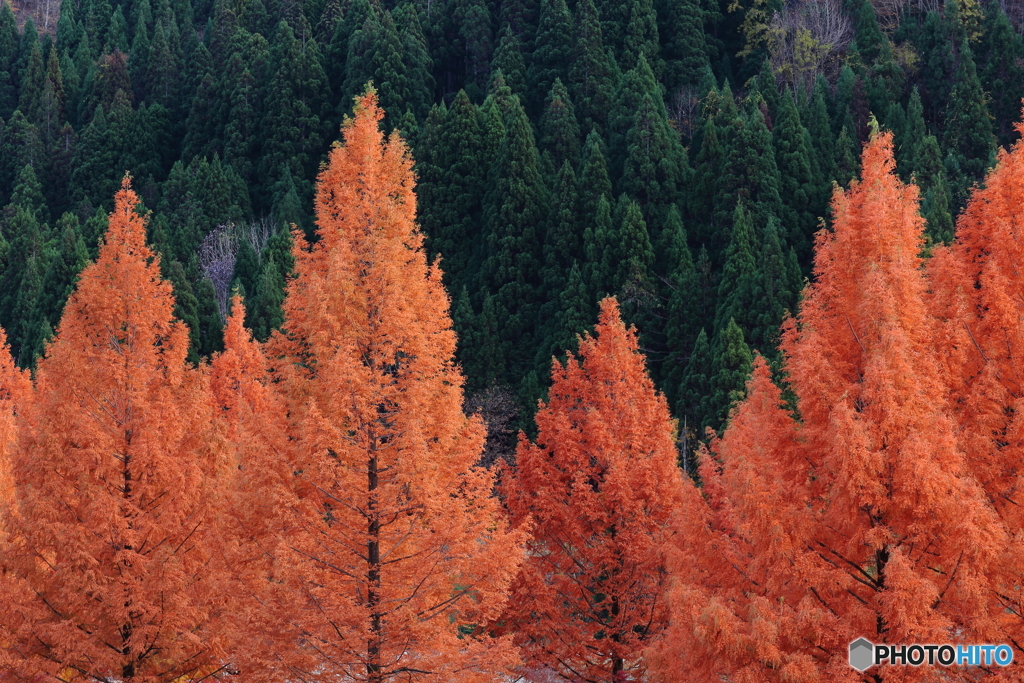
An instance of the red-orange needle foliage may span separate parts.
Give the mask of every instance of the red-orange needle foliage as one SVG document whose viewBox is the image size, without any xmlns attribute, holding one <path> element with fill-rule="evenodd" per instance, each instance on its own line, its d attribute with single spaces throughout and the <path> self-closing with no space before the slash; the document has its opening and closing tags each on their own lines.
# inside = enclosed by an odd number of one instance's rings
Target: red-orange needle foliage
<svg viewBox="0 0 1024 683">
<path fill-rule="evenodd" d="M 484 627 L 504 608 L 506 588 L 521 561 L 521 535 L 508 529 L 488 471 L 475 467 L 484 441 L 483 424 L 462 414 L 462 375 L 453 362 L 455 341 L 439 270 L 428 267 L 415 217 L 413 162 L 398 134 L 383 138 L 375 92 L 358 98 L 354 117 L 343 124 L 343 142 L 335 147 L 319 177 L 316 198 L 318 240 L 310 245 L 296 234 L 296 276 L 287 289 L 284 331 L 269 342 L 274 374 L 288 413 L 287 463 L 294 475 L 287 491 L 267 493 L 291 503 L 278 508 L 276 527 L 289 530 L 272 549 L 275 603 L 288 609 L 278 615 L 279 672 L 272 675 L 309 680 L 393 681 L 492 681 L 518 659 L 508 640 L 489 637 Z M 277 467 L 278 455 L 265 448 L 245 455 L 242 468 Z"/>
<path fill-rule="evenodd" d="M 186 364 L 187 330 L 172 318 L 171 285 L 161 279 L 155 254 L 145 245 L 145 221 L 136 211 L 138 199 L 126 181 L 118 193 L 97 262 L 87 267 L 66 307 L 56 338 L 37 367 L 34 398 L 19 415 L 20 437 L 12 458 L 18 513 L 12 525 L 14 573 L 31 588 L 29 599 L 4 608 L 17 612 L 22 622 L 9 644 L 19 660 L 10 677 L 154 682 L 185 681 L 216 673 L 223 665 L 217 622 L 222 608 L 209 548 L 217 539 L 211 520 L 217 482 L 211 439 L 211 404 L 207 376 Z"/>
<path fill-rule="evenodd" d="M 534 539 L 528 545 L 528 558 L 515 585 L 506 618 L 532 669 L 550 668 L 569 681 L 604 682 L 640 680 L 645 668 L 640 653 L 664 628 L 668 617 L 662 597 L 666 578 L 664 548 L 674 532 L 675 519 L 698 494 L 679 469 L 667 404 L 648 377 L 634 331 L 624 328 L 614 298 L 603 300 L 595 336 L 580 340 L 579 360 L 571 356 L 564 366 L 555 361 L 550 399 L 537 413 L 538 442 L 535 446 L 521 437 L 514 472 L 503 487 L 513 519 L 520 524 L 533 520 Z"/>
<path fill-rule="evenodd" d="M 991 573 L 1009 540 L 961 448 L 934 342 L 941 328 L 926 306 L 928 289 L 921 258 L 923 220 L 918 213 L 918 188 L 902 184 L 894 174 L 891 133 L 874 136 L 864 150 L 862 180 L 834 196 L 835 229 L 819 233 L 815 261 L 816 281 L 808 288 L 797 320 L 785 329 L 783 347 L 800 420 L 792 419 L 762 360 L 748 386 L 748 399 L 735 411 L 729 428 L 701 469 L 711 510 L 712 544 L 699 535 L 706 562 L 733 565 L 712 576 L 696 575 L 703 583 L 687 583 L 685 566 L 673 567 L 680 581 L 672 595 L 675 623 L 666 647 L 674 648 L 676 669 L 663 649 L 660 680 L 788 681 L 852 681 L 865 679 L 847 664 L 848 643 L 862 636 L 875 643 L 989 642 Z M 935 678 L 934 668 L 884 666 L 869 670 L 869 680 L 912 681 Z M 943 680 L 967 680 L 974 673 L 949 668 Z M 700 546 L 688 551 L 700 559 Z"/>
<path fill-rule="evenodd" d="M 1024 332 L 1024 272 L 1020 271 L 1024 260 L 1024 144 L 1019 140 L 1009 152 L 1001 151 L 996 168 L 987 176 L 984 187 L 975 190 L 957 225 L 957 241 L 950 247 L 939 247 L 928 265 L 934 291 L 930 301 L 935 314 L 942 322 L 942 334 L 936 338 L 936 349 L 944 361 L 942 368 L 950 401 L 955 409 L 958 437 L 970 468 L 985 489 L 1006 528 L 1016 536 L 1016 542 L 1008 545 L 999 569 L 990 572 L 993 624 L 992 642 L 1015 642 L 1024 647 L 1024 503 L 1021 497 L 1024 486 Z M 1017 131 L 1024 131 L 1024 124 L 1018 124 Z"/>
<path fill-rule="evenodd" d="M 24 599 L 28 588 L 15 572 L 11 561 L 17 548 L 16 538 L 13 534 L 18 515 L 12 466 L 12 457 L 17 447 L 18 431 L 17 414 L 25 410 L 31 398 L 32 388 L 28 374 L 15 366 L 5 334 L 0 328 L 0 596 L 4 596 L 1 604 L 12 605 Z M 2 672 L 12 669 L 21 659 L 13 648 L 13 633 L 21 627 L 20 616 L 14 609 L 0 609 L 0 680 L 4 679 Z"/>
</svg>

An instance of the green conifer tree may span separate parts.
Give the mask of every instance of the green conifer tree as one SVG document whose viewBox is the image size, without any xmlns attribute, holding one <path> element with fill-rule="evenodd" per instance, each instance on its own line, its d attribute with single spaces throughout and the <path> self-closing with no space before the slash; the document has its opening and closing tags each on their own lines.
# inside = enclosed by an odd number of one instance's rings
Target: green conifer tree
<svg viewBox="0 0 1024 683">
<path fill-rule="evenodd" d="M 705 41 L 704 26 L 704 12 L 698 0 L 660 0 L 655 4 L 659 23 L 659 35 L 661 42 L 661 55 L 665 61 L 664 81 L 669 98 L 678 94 L 683 87 L 698 87 L 710 69 Z"/>
<path fill-rule="evenodd" d="M 608 114 L 611 108 L 620 76 L 616 62 L 604 45 L 601 30 L 601 26 L 593 0 L 581 0 L 577 3 L 574 29 L 575 41 L 570 57 L 568 76 L 568 87 L 572 96 L 583 131 L 589 133 L 595 127 L 602 130 L 606 127 Z"/>
<path fill-rule="evenodd" d="M 540 172 L 539 156 L 530 124 L 517 96 L 504 86 L 491 96 L 501 105 L 505 132 L 496 159 L 489 172 L 485 211 L 486 235 L 484 243 L 487 254 L 481 272 L 481 283 L 493 295 L 496 314 L 502 322 L 501 339 L 509 382 L 518 382 L 535 356 L 535 329 L 542 258 L 541 249 L 549 204 L 548 192 Z"/>
<path fill-rule="evenodd" d="M 712 388 L 714 375 L 712 354 L 706 331 L 702 326 L 699 332 L 689 355 L 677 393 L 676 414 L 684 419 L 700 439 L 704 437 L 705 428 L 712 424 Z"/>
<path fill-rule="evenodd" d="M 541 0 L 539 23 L 527 74 L 527 112 L 536 116 L 540 114 L 544 102 L 543 98 L 548 95 L 556 81 L 565 81 L 568 77 L 568 68 L 572 47 L 572 17 L 564 0 Z"/>
<path fill-rule="evenodd" d="M 945 146 L 954 157 L 961 172 L 960 176 L 953 179 L 954 198 L 959 206 L 966 200 L 966 192 L 970 185 L 982 179 L 986 170 L 995 162 L 995 141 L 984 92 L 977 74 L 971 49 L 965 39 L 960 48 L 960 61 L 946 116 Z"/>
<path fill-rule="evenodd" d="M 1021 116 L 1021 101 L 1024 95 L 1024 40 L 1011 24 L 1006 14 L 998 3 L 992 2 L 985 9 L 985 18 L 978 62 L 981 66 L 980 79 L 984 90 L 989 98 L 989 109 L 994 118 L 998 143 L 1007 146 L 1015 136 L 1013 125 Z"/>
<path fill-rule="evenodd" d="M 743 331 L 731 318 L 726 326 L 716 334 L 716 341 L 713 351 L 711 389 L 709 407 L 710 411 L 705 414 L 706 425 L 720 431 L 725 426 L 731 408 L 745 397 L 745 386 L 751 371 L 753 359 L 751 352 L 744 339 Z"/>
<path fill-rule="evenodd" d="M 789 243 L 809 262 L 813 235 L 818 230 L 819 216 L 824 216 L 826 202 L 822 192 L 824 183 L 812 165 L 813 151 L 807 144 L 808 136 L 800 120 L 798 111 L 791 92 L 787 90 L 781 102 L 772 134 L 780 184 L 779 189 L 783 204 L 783 211 L 780 217 L 789 228 Z"/>
</svg>

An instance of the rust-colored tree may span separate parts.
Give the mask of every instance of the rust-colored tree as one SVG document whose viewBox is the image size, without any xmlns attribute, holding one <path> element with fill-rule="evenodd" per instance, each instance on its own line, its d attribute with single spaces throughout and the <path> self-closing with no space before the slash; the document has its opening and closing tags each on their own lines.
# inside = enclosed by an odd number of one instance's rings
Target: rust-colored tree
<svg viewBox="0 0 1024 683">
<path fill-rule="evenodd" d="M 317 241 L 308 243 L 296 232 L 296 276 L 287 289 L 284 330 L 268 342 L 274 379 L 288 412 L 287 466 L 293 474 L 285 491 L 259 492 L 291 502 L 278 508 L 273 528 L 289 530 L 267 546 L 272 580 L 264 584 L 276 612 L 277 661 L 251 650 L 239 662 L 251 674 L 306 680 L 395 681 L 492 681 L 518 660 L 508 638 L 491 638 L 485 627 L 504 607 L 507 587 L 521 560 L 521 534 L 509 530 L 487 470 L 475 467 L 485 440 L 483 424 L 461 413 L 463 377 L 453 361 L 455 340 L 439 270 L 428 266 L 416 222 L 412 159 L 397 132 L 385 140 L 379 128 L 383 113 L 372 89 L 357 100 L 354 117 L 343 123 L 343 141 L 333 148 L 319 177 L 316 197 Z M 266 448 L 243 454 L 242 468 L 276 468 L 278 455 Z"/>
<path fill-rule="evenodd" d="M 156 256 L 145 244 L 145 220 L 136 210 L 138 199 L 126 180 L 119 191 L 97 262 L 86 267 L 67 305 L 57 335 L 37 369 L 34 398 L 19 415 L 19 440 L 11 459 L 18 511 L 11 526 L 13 573 L 30 588 L 27 599 L 4 608 L 17 613 L 20 625 L 7 644 L 16 661 L 5 675 L 13 679 L 176 682 L 213 677 L 224 670 L 223 632 L 216 627 L 224 606 L 210 549 L 217 539 L 212 519 L 218 481 L 211 427 L 211 404 L 207 374 L 187 364 L 188 331 L 173 319 L 171 284 L 161 280 Z"/>
<path fill-rule="evenodd" d="M 18 443 L 18 430 L 17 415 L 26 409 L 32 395 L 32 388 L 28 372 L 16 367 L 5 334 L 0 328 L 0 593 L 4 598 L 6 604 L 15 604 L 23 600 L 28 588 L 15 572 L 11 560 L 17 550 L 17 538 L 13 533 L 18 516 L 12 467 L 12 457 Z M 11 670 L 19 659 L 11 647 L 13 634 L 21 628 L 20 615 L 14 610 L 0 610 L 0 672 Z"/>
<path fill-rule="evenodd" d="M 647 375 L 644 358 L 638 351 L 635 330 L 624 328 L 614 298 L 603 300 L 595 337 L 581 338 L 578 359 L 570 355 L 565 365 L 554 361 L 550 399 L 537 413 L 538 439 L 534 445 L 521 436 L 514 469 L 502 487 L 515 523 L 533 523 L 534 536 L 506 613 L 507 626 L 524 649 L 528 667 L 535 673 L 550 670 L 563 680 L 599 683 L 642 679 L 645 668 L 641 651 L 664 630 L 668 617 L 662 597 L 666 579 L 665 546 L 676 530 L 676 516 L 687 507 L 687 497 L 699 495 L 679 469 L 667 403 Z"/>
<path fill-rule="evenodd" d="M 834 229 L 818 234 L 814 283 L 808 287 L 798 318 L 784 330 L 783 351 L 800 421 L 792 419 L 764 361 L 760 361 L 729 427 L 701 468 L 710 509 L 708 533 L 695 534 L 687 555 L 725 568 L 713 575 L 697 574 L 693 582 L 681 577 L 672 594 L 674 625 L 659 654 L 661 680 L 821 681 L 914 681 L 935 678 L 934 668 L 881 665 L 861 674 L 848 666 L 848 644 L 860 636 L 877 643 L 990 642 L 992 572 L 1010 541 L 960 445 L 934 341 L 943 331 L 925 303 L 929 291 L 921 260 L 923 220 L 918 213 L 918 188 L 901 184 L 894 172 L 891 133 L 876 135 L 864 148 L 862 180 L 833 196 Z M 969 680 L 975 672 L 947 668 L 944 680 Z"/>
<path fill-rule="evenodd" d="M 293 533 L 288 516 L 278 513 L 296 508 L 297 500 L 290 484 L 295 476 L 286 456 L 288 436 L 285 405 L 272 383 L 268 362 L 260 345 L 244 326 L 245 310 L 240 296 L 231 299 L 231 311 L 224 330 L 224 351 L 214 356 L 211 363 L 211 381 L 217 425 L 224 459 L 230 472 L 225 485 L 227 493 L 220 520 L 225 577 L 235 600 L 229 618 L 232 628 L 246 636 L 240 648 L 246 677 L 256 679 L 281 669 L 282 663 L 301 634 L 292 629 L 293 643 L 286 643 L 275 617 L 287 619 L 296 611 L 295 605 L 275 602 L 289 596 L 268 589 L 274 580 L 274 559 L 281 550 L 287 552 L 286 541 Z"/>
<path fill-rule="evenodd" d="M 1024 255 L 1024 146 L 1019 140 L 1009 152 L 1001 151 L 996 167 L 990 172 L 983 187 L 975 189 L 963 214 L 958 220 L 955 244 L 937 248 L 928 266 L 932 286 L 931 309 L 942 324 L 935 345 L 946 384 L 948 401 L 954 407 L 958 438 L 970 469 L 983 486 L 1006 529 L 1019 538 L 1024 529 L 1024 469 L 1024 350 L 1024 275 L 1021 271 Z M 1024 583 L 1024 544 L 1019 541 L 1008 545 L 999 567 L 990 571 L 993 642 L 1013 642 L 1019 653 L 1024 653 L 1024 597 L 1020 588 Z M 1017 124 L 1018 131 L 1024 131 L 1024 124 Z"/>
</svg>

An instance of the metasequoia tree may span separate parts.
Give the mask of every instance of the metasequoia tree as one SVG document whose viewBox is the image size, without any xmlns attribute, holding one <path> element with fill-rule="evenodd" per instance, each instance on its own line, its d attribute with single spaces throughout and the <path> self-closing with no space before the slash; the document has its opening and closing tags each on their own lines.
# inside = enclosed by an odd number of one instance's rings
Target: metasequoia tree
<svg viewBox="0 0 1024 683">
<path fill-rule="evenodd" d="M 668 617 L 662 597 L 666 577 L 664 547 L 675 531 L 676 516 L 696 502 L 698 494 L 676 465 L 677 455 L 667 404 L 646 373 L 644 357 L 637 350 L 636 331 L 623 325 L 614 298 L 603 300 L 596 335 L 579 340 L 579 359 L 570 355 L 565 365 L 554 361 L 549 401 L 537 412 L 538 438 L 536 445 L 521 437 L 514 470 L 502 487 L 515 523 L 532 519 L 534 536 L 506 612 L 507 626 L 522 646 L 530 668 L 554 670 L 563 680 L 595 682 L 638 680 L 645 668 L 640 653 L 664 628 Z"/>
<path fill-rule="evenodd" d="M 800 421 L 794 421 L 763 360 L 758 360 L 745 400 L 733 413 L 729 428 L 700 469 L 709 506 L 707 532 L 685 537 L 695 542 L 681 551 L 672 598 L 674 626 L 658 654 L 660 680 L 717 680 L 802 681 L 916 681 L 935 677 L 932 667 L 876 667 L 861 676 L 847 664 L 848 644 L 860 636 L 876 643 L 990 642 L 992 573 L 1010 540 L 960 446 L 935 344 L 941 326 L 927 309 L 928 284 L 921 266 L 923 220 L 918 213 L 918 188 L 902 184 L 894 173 L 891 133 L 874 136 L 863 152 L 862 180 L 833 196 L 834 228 L 818 233 L 814 283 L 808 287 L 797 320 L 786 325 L 782 347 Z M 974 675 L 965 668 L 944 670 L 947 680 L 967 680 Z M 683 573 L 706 563 L 717 571 Z"/>
<path fill-rule="evenodd" d="M 1001 152 L 996 167 L 989 173 L 983 188 L 975 189 L 966 208 L 957 223 L 956 241 L 952 246 L 936 248 L 929 265 L 933 293 L 929 300 L 934 314 L 942 321 L 941 334 L 936 337 L 935 350 L 942 354 L 942 370 L 949 400 L 954 409 L 959 439 L 970 469 L 983 486 L 1004 524 L 1019 535 L 1024 526 L 1024 513 L 1021 508 L 1022 473 L 1019 464 L 1024 456 L 1024 316 L 1024 304 L 1020 296 L 1024 283 L 1020 267 L 1024 257 L 1024 146 L 1019 140 L 1009 152 Z M 1024 646 L 1024 599 L 1019 588 L 1024 580 L 1024 547 L 1019 542 L 1008 545 L 999 569 L 990 571 L 990 579 L 995 585 L 989 597 L 994 603 L 992 614 L 999 633 L 991 642 L 1012 642 L 1019 648 Z"/>
<path fill-rule="evenodd" d="M 0 328 L 0 593 L 7 603 L 13 603 L 24 598 L 27 587 L 14 571 L 10 561 L 16 549 L 16 537 L 11 532 L 17 520 L 17 511 L 11 457 L 17 446 L 18 427 L 16 418 L 18 413 L 26 409 L 32 390 L 28 372 L 15 366 L 5 334 Z M 19 659 L 10 644 L 11 634 L 20 627 L 18 615 L 11 610 L 4 610 L 0 615 L 0 672 L 11 669 Z"/>
<path fill-rule="evenodd" d="M 508 638 L 490 638 L 485 627 L 504 607 L 507 586 L 521 561 L 521 534 L 508 529 L 488 471 L 473 465 L 481 455 L 485 435 L 482 423 L 461 413 L 463 377 L 452 360 L 456 344 L 439 269 L 428 266 L 416 222 L 412 159 L 397 132 L 385 139 L 379 128 L 383 113 L 372 89 L 356 100 L 355 116 L 343 123 L 343 141 L 334 147 L 319 177 L 315 204 L 318 240 L 310 244 L 296 231 L 296 278 L 288 285 L 284 330 L 269 341 L 273 374 L 288 414 L 286 453 L 258 448 L 242 455 L 242 468 L 279 468 L 282 456 L 293 476 L 253 495 L 288 501 L 271 511 L 277 516 L 264 543 L 270 567 L 262 590 L 275 614 L 276 657 L 253 650 L 240 660 L 249 673 L 303 680 L 402 681 L 490 681 L 518 660 Z"/>
<path fill-rule="evenodd" d="M 115 197 L 115 207 L 97 261 L 85 268 L 65 309 L 56 337 L 37 367 L 34 397 L 19 413 L 19 439 L 11 457 L 17 509 L 10 526 L 13 547 L 8 552 L 14 575 L 29 588 L 26 598 L 4 607 L 15 615 L 19 627 L 2 642 L 14 660 L 8 674 L 13 680 L 51 677 L 61 680 L 176 682 L 208 678 L 224 671 L 223 634 L 217 627 L 223 605 L 210 550 L 217 538 L 213 521 L 218 478 L 207 376 L 187 364 L 188 330 L 172 318 L 171 284 L 161 279 L 157 257 L 145 244 L 145 219 L 135 210 L 139 200 L 126 179 Z M 0 372 L 6 385 L 10 373 Z"/>
</svg>

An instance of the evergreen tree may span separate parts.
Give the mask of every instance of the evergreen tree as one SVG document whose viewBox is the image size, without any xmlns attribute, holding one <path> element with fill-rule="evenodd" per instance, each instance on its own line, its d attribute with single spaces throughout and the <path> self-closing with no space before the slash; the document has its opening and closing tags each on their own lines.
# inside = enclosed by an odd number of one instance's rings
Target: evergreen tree
<svg viewBox="0 0 1024 683">
<path fill-rule="evenodd" d="M 593 0 L 578 0 L 574 25 L 576 37 L 570 57 L 568 76 L 568 86 L 583 130 L 588 133 L 595 127 L 603 130 L 607 124 L 607 119 L 618 84 L 619 74 L 617 64 L 606 48 L 602 39 L 601 26 Z"/>
<path fill-rule="evenodd" d="M 541 0 L 539 25 L 530 59 L 530 64 L 527 74 L 527 111 L 533 115 L 539 114 L 542 108 L 542 97 L 548 96 L 556 81 L 565 81 L 568 76 L 567 67 L 569 63 L 572 49 L 572 17 L 564 0 Z"/>
<path fill-rule="evenodd" d="M 595 302 L 591 300 L 590 293 L 578 263 L 574 261 L 566 276 L 565 286 L 557 297 L 558 309 L 552 320 L 552 332 L 548 338 L 547 353 L 543 346 L 538 354 L 538 368 L 550 366 L 552 357 L 564 359 L 568 353 L 577 353 L 577 339 L 586 332 L 591 324 Z"/>
<path fill-rule="evenodd" d="M 418 6 L 416 2 L 404 2 L 393 13 L 396 28 L 401 40 L 404 69 L 408 85 L 406 92 L 402 95 L 406 109 L 412 111 L 418 122 L 425 119 L 433 101 L 434 81 L 432 73 L 433 66 L 426 38 L 423 31 Z M 381 97 L 385 93 L 381 87 Z"/>
<path fill-rule="evenodd" d="M 689 356 L 678 391 L 678 398 L 676 406 L 676 414 L 684 417 L 699 438 L 704 438 L 705 429 L 714 423 L 711 406 L 713 394 L 713 358 L 705 328 L 701 327 Z"/>
<path fill-rule="evenodd" d="M 1013 123 L 1019 120 L 1024 89 L 1024 40 L 1011 24 L 1001 6 L 993 1 L 985 8 L 985 23 L 981 41 L 979 62 L 981 66 L 980 81 L 989 99 L 988 108 L 994 119 L 998 141 L 1002 145 L 1007 145 L 1014 136 Z"/>
<path fill-rule="evenodd" d="M 679 398 L 680 385 L 683 380 L 689 356 L 703 322 L 698 277 L 691 251 L 687 243 L 687 235 L 678 212 L 673 206 L 658 255 L 663 262 L 662 270 L 668 273 L 664 327 L 666 354 L 660 374 L 665 393 L 670 403 L 674 405 Z"/>
<path fill-rule="evenodd" d="M 300 197 L 310 197 L 311 186 L 306 179 L 311 177 L 321 154 L 326 130 L 325 126 L 327 83 L 315 41 L 298 39 L 287 22 L 282 21 L 278 25 L 273 44 L 272 63 L 273 74 L 267 86 L 264 97 L 265 113 L 262 120 L 263 140 L 260 170 L 265 190 L 273 191 L 273 185 L 283 177 L 286 169 L 290 172 Z"/>
<path fill-rule="evenodd" d="M 751 278 L 752 308 L 748 318 L 750 326 L 747 330 L 749 346 L 769 358 L 777 358 L 776 348 L 779 342 L 780 327 L 786 314 L 796 312 L 795 307 L 801 286 L 801 272 L 796 260 L 795 250 L 791 248 L 788 255 L 783 251 L 777 221 L 770 219 L 764 227 L 756 267 Z"/>
<path fill-rule="evenodd" d="M 926 125 L 923 116 L 923 106 L 918 88 L 915 85 L 908 102 L 905 121 L 902 130 L 894 130 L 894 141 L 897 169 L 903 179 L 909 181 L 911 175 L 917 172 L 919 163 L 917 149 L 927 135 Z"/>
<path fill-rule="evenodd" d="M 542 257 L 540 252 L 549 204 L 548 193 L 541 175 L 538 155 L 531 127 L 518 98 L 505 86 L 492 96 L 501 101 L 505 132 L 497 157 L 489 173 L 485 210 L 486 229 L 485 246 L 487 255 L 481 271 L 481 282 L 495 297 L 494 305 L 499 319 L 505 321 L 502 326 L 502 349 L 507 360 L 506 372 L 510 381 L 517 381 L 533 357 L 535 321 Z"/>
<path fill-rule="evenodd" d="M 498 47 L 494 52 L 491 67 L 493 84 L 496 74 L 501 73 L 503 77 L 503 83 L 507 85 L 512 92 L 522 96 L 526 95 L 526 77 L 527 73 L 519 36 L 508 30 L 504 30 L 500 36 Z"/>
<path fill-rule="evenodd" d="M 762 226 L 772 217 L 778 218 L 784 212 L 780 192 L 780 174 L 776 164 L 774 146 L 760 109 L 754 106 L 749 107 L 737 124 L 736 138 L 723 168 L 723 174 L 715 200 L 716 224 L 727 224 L 738 202 L 743 201 L 754 225 Z M 800 225 L 788 225 L 787 243 L 801 239 Z"/>
<path fill-rule="evenodd" d="M 565 87 L 560 79 L 556 79 L 547 98 L 540 122 L 541 139 L 540 145 L 544 158 L 544 163 L 548 176 L 553 176 L 566 162 L 576 169 L 580 162 L 580 130 L 572 102 Z"/>
<path fill-rule="evenodd" d="M 586 259 L 583 269 L 583 276 L 591 295 L 592 300 L 596 301 L 608 295 L 616 290 L 615 273 L 616 263 L 614 263 L 611 251 L 617 243 L 616 234 L 613 222 L 609 196 L 602 194 L 598 196 L 595 214 L 592 225 L 585 227 L 583 234 L 583 242 Z"/>
<path fill-rule="evenodd" d="M 584 148 L 582 166 L 579 176 L 580 215 L 585 225 L 593 222 L 597 214 L 599 200 L 603 196 L 609 203 L 612 199 L 612 186 L 610 181 L 604 153 L 604 143 L 596 130 L 591 130 L 587 137 L 586 144 Z"/>
<path fill-rule="evenodd" d="M 18 101 L 18 107 L 32 123 L 39 123 L 41 100 L 46 74 L 41 47 L 38 41 L 33 41 L 25 65 L 20 74 L 20 82 L 21 86 Z"/>
<path fill-rule="evenodd" d="M 738 318 L 740 327 L 747 330 L 753 329 L 756 314 L 755 287 L 754 277 L 757 266 L 754 255 L 755 233 L 750 213 L 746 209 L 743 202 L 738 202 L 735 208 L 731 232 L 718 289 L 717 306 L 714 318 L 714 330 L 719 331 L 724 329 L 730 320 L 734 321 Z"/>
<path fill-rule="evenodd" d="M 196 314 L 199 333 L 198 354 L 203 357 L 208 357 L 215 353 L 223 350 L 223 323 L 216 299 L 216 294 L 213 283 L 209 278 L 204 276 L 200 278 L 195 289 L 195 295 L 198 303 Z"/>
<path fill-rule="evenodd" d="M 835 144 L 836 180 L 840 186 L 848 186 L 852 180 L 858 176 L 858 153 L 859 145 L 855 138 L 851 137 L 846 126 L 842 126 Z"/>
<path fill-rule="evenodd" d="M 555 178 L 548 229 L 545 231 L 543 253 L 544 260 L 543 289 L 546 302 L 542 307 L 541 319 L 550 321 L 555 311 L 560 310 L 560 294 L 566 285 L 569 272 L 584 257 L 583 248 L 580 238 L 577 181 L 573 168 L 566 160 Z"/>
<path fill-rule="evenodd" d="M 476 277 L 483 251 L 483 208 L 489 162 L 486 151 L 486 144 L 477 109 L 464 91 L 459 91 L 450 108 L 437 108 L 432 115 L 437 118 L 435 136 L 424 142 L 418 191 L 421 223 L 429 239 L 429 251 L 432 258 L 439 253 L 443 256 L 443 270 L 446 283 L 453 292 L 465 286 L 476 288 Z"/>
<path fill-rule="evenodd" d="M 281 229 L 271 238 L 261 255 L 262 266 L 247 308 L 247 323 L 256 338 L 261 341 L 266 340 L 272 332 L 280 328 L 284 321 L 282 306 L 284 301 L 287 278 L 291 277 L 294 269 L 294 260 L 291 249 L 292 241 L 291 234 L 286 230 Z"/>
<path fill-rule="evenodd" d="M 181 78 L 180 55 L 176 53 L 167 37 L 167 24 L 161 21 L 157 24 L 146 62 L 145 91 L 148 97 L 172 111 L 177 110 L 181 104 L 179 92 Z"/>
<path fill-rule="evenodd" d="M 807 145 L 807 137 L 791 92 L 787 90 L 781 104 L 772 134 L 780 184 L 779 190 L 783 203 L 782 222 L 790 228 L 789 244 L 809 260 L 812 238 L 818 227 L 818 217 L 825 213 L 825 199 L 821 194 L 823 180 L 815 174 L 812 166 L 813 152 Z"/>
<path fill-rule="evenodd" d="M 625 195 L 620 195 L 615 211 L 616 229 L 611 235 L 604 256 L 606 272 L 611 276 L 606 285 L 623 303 L 623 307 L 635 318 L 650 310 L 653 294 L 652 270 L 654 265 L 654 256 L 651 239 L 639 205 Z"/>
<path fill-rule="evenodd" d="M 16 19 L 9 3 L 4 3 L 0 8 L 0 118 L 9 119 L 11 114 L 17 106 L 19 83 L 15 65 L 18 54 L 18 48 L 19 38 Z"/>
<path fill-rule="evenodd" d="M 824 78 L 819 78 L 816 82 L 813 93 L 809 99 L 801 116 L 802 121 L 808 130 L 813 146 L 813 155 L 817 160 L 825 193 L 828 194 L 831 183 L 837 176 L 835 141 L 827 106 L 828 98 L 828 86 Z"/>
<path fill-rule="evenodd" d="M 653 118 L 667 122 L 668 117 L 659 85 L 645 55 L 641 54 L 636 67 L 627 72 L 621 81 L 608 117 L 608 130 L 606 136 L 608 143 L 608 155 L 610 175 L 615 183 L 622 175 L 628 151 L 627 136 L 636 123 L 638 107 L 643 101 L 645 96 L 649 96 L 653 109 Z"/>
<path fill-rule="evenodd" d="M 708 403 L 709 412 L 705 416 L 707 425 L 722 432 L 732 407 L 742 400 L 746 394 L 745 388 L 752 369 L 753 357 L 749 347 L 745 342 L 743 332 L 734 320 L 730 319 L 727 325 L 717 333 L 711 366 L 712 370 L 710 399 Z"/>
<path fill-rule="evenodd" d="M 705 42 L 704 27 L 704 12 L 699 0 L 659 0 L 656 6 L 659 23 L 659 35 L 661 42 L 661 55 L 665 62 L 664 81 L 669 99 L 677 95 L 684 87 L 698 87 L 710 69 Z"/>
<path fill-rule="evenodd" d="M 81 133 L 77 158 L 72 176 L 72 197 L 76 200 L 87 200 L 95 206 L 100 205 L 112 196 L 125 169 L 117 169 L 120 159 L 120 153 L 107 122 L 107 118 L 102 106 L 97 106 L 91 121 Z"/>
<path fill-rule="evenodd" d="M 977 74 L 971 49 L 965 40 L 961 46 L 960 62 L 957 72 L 956 81 L 951 93 L 946 116 L 946 130 L 944 144 L 956 160 L 961 176 L 954 178 L 956 198 L 958 204 L 965 200 L 967 188 L 973 183 L 981 180 L 985 172 L 994 161 L 995 141 L 984 92 Z"/>
<path fill-rule="evenodd" d="M 917 46 L 922 58 L 921 96 L 925 106 L 926 120 L 934 126 L 940 124 L 949 99 L 956 72 L 955 51 L 960 45 L 958 40 L 954 45 L 951 41 L 949 16 L 945 20 L 938 12 L 930 11 L 926 16 L 918 36 Z"/>
</svg>

